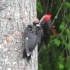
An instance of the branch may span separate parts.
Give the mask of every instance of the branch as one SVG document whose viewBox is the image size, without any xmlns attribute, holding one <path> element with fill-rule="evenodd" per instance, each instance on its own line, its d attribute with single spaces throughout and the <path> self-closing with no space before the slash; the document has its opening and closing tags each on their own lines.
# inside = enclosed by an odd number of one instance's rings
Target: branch
<svg viewBox="0 0 70 70">
<path fill-rule="evenodd" d="M 51 7 L 49 11 L 49 14 L 51 12 L 53 5 L 53 0 L 52 0 Z"/>
<path fill-rule="evenodd" d="M 68 21 L 65 27 L 61 33 L 53 40 L 50 41 L 50 43 L 54 41 L 56 39 L 60 37 L 66 28 L 69 22 Z"/>
<path fill-rule="evenodd" d="M 55 21 L 57 16 L 58 16 L 59 13 L 64 3 L 64 1 L 63 1 L 55 17 L 54 18 L 54 19 L 52 23 L 53 25 Z"/>
</svg>

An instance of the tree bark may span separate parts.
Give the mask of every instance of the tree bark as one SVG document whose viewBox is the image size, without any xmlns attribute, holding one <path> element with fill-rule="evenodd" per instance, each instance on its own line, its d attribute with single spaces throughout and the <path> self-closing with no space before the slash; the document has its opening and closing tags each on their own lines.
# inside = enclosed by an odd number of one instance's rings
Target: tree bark
<svg viewBox="0 0 70 70">
<path fill-rule="evenodd" d="M 25 27 L 29 24 L 32 24 L 33 19 L 36 17 L 36 0 L 0 0 L 0 70 L 37 70 L 38 68 L 37 64 L 38 65 L 37 46 L 35 49 L 32 54 L 31 59 L 29 62 L 25 61 L 27 60 L 22 58 L 24 46 L 24 31 Z"/>
</svg>

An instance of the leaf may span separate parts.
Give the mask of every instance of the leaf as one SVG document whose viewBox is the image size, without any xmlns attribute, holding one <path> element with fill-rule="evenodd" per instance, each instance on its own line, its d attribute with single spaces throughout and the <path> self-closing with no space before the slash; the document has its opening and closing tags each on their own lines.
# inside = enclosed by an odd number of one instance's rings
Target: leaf
<svg viewBox="0 0 70 70">
<path fill-rule="evenodd" d="M 51 35 L 50 39 L 52 40 L 55 39 L 55 36 Z"/>
<path fill-rule="evenodd" d="M 37 6 L 40 7 L 41 7 L 41 3 L 39 2 L 37 2 Z"/>
<path fill-rule="evenodd" d="M 55 38 L 55 42 L 54 42 L 56 46 L 59 46 L 60 44 L 60 40 L 56 39 Z"/>
<path fill-rule="evenodd" d="M 64 66 L 61 62 L 59 65 L 59 69 L 62 70 L 60 69 L 64 69 Z"/>
<path fill-rule="evenodd" d="M 70 52 L 70 44 L 67 44 L 66 47 Z"/>
<path fill-rule="evenodd" d="M 41 4 L 41 2 L 37 2 L 37 11 L 42 14 L 43 12 L 43 8 Z"/>
<path fill-rule="evenodd" d="M 65 6 L 68 8 L 70 8 L 70 3 L 69 2 L 65 2 Z"/>
<path fill-rule="evenodd" d="M 64 29 L 64 25 L 62 23 L 59 28 L 61 30 L 63 30 Z"/>
<path fill-rule="evenodd" d="M 65 29 L 66 34 L 69 34 L 70 32 L 70 30 L 69 29 Z"/>
</svg>

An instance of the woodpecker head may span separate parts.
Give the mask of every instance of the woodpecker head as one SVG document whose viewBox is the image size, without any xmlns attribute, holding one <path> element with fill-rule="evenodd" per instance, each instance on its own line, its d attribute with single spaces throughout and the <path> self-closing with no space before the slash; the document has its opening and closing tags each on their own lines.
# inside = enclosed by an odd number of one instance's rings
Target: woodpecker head
<svg viewBox="0 0 70 70">
<path fill-rule="evenodd" d="M 46 14 L 48 15 L 44 15 L 40 21 L 40 25 L 41 25 L 43 29 L 45 34 L 50 34 L 51 32 L 52 27 L 51 16 L 53 15 L 49 14 Z"/>
<path fill-rule="evenodd" d="M 49 20 L 50 20 L 50 19 L 52 15 L 50 14 L 48 14 L 43 17 L 43 21 L 46 22 Z"/>
<path fill-rule="evenodd" d="M 42 27 L 45 34 L 50 34 L 51 32 L 52 27 L 51 16 L 53 15 L 49 14 L 45 14 L 47 15 L 44 15 L 40 21 L 38 20 L 40 19 L 36 18 L 33 20 L 33 25 L 39 26 L 40 27 L 41 26 Z"/>
<path fill-rule="evenodd" d="M 52 15 L 50 14 L 46 14 L 48 15 L 44 15 L 41 19 L 39 23 L 40 24 L 42 24 L 42 22 L 47 22 L 49 19 L 50 21 L 50 19 Z"/>
</svg>

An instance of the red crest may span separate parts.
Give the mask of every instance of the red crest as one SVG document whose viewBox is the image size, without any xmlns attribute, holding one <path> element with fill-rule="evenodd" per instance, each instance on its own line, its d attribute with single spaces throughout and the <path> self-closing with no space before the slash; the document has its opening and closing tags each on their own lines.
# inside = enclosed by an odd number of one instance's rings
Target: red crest
<svg viewBox="0 0 70 70">
<path fill-rule="evenodd" d="M 46 21 L 50 20 L 50 19 L 52 15 L 50 14 L 48 14 L 44 16 L 43 20 Z"/>
</svg>

